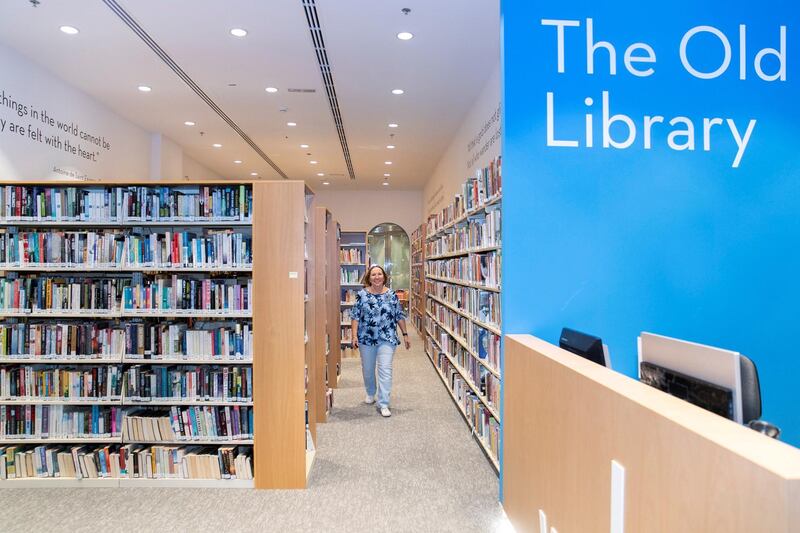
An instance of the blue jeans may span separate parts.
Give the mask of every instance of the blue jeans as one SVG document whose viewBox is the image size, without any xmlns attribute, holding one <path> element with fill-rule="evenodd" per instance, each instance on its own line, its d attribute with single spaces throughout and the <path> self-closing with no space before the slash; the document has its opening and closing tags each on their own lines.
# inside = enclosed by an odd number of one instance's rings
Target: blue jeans
<svg viewBox="0 0 800 533">
<path fill-rule="evenodd" d="M 367 346 L 359 344 L 363 376 L 367 395 L 373 398 L 376 393 L 376 362 L 377 364 L 378 386 L 377 388 L 378 396 L 377 402 L 379 407 L 388 407 L 392 383 L 392 361 L 396 346 L 386 343 L 373 346 Z"/>
</svg>

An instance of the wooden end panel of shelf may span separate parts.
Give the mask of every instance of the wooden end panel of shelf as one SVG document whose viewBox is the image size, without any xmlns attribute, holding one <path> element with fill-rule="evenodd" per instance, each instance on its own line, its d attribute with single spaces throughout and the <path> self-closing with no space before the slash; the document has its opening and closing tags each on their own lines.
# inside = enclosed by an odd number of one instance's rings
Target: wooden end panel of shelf
<svg viewBox="0 0 800 533">
<path fill-rule="evenodd" d="M 294 181 L 253 183 L 253 221 L 254 359 L 253 363 L 254 383 L 254 475 L 256 488 L 302 488 L 306 486 L 305 463 L 304 382 L 304 218 L 305 212 L 304 183 Z"/>
<path fill-rule="evenodd" d="M 326 229 L 329 212 L 326 207 L 314 207 L 313 212 L 313 239 L 314 269 L 312 298 L 314 302 L 313 317 L 308 323 L 313 323 L 314 336 L 313 361 L 313 381 L 309 383 L 309 394 L 313 396 L 314 410 L 314 416 L 317 423 L 327 422 L 326 397 L 327 386 L 325 378 L 327 360 L 326 355 L 326 335 L 328 330 L 327 303 L 326 298 L 327 254 L 327 247 Z M 309 290 L 311 291 L 312 279 L 309 278 Z"/>
<path fill-rule="evenodd" d="M 341 333 L 340 320 L 340 293 L 341 289 L 340 254 L 340 247 L 337 228 L 340 226 L 336 220 L 330 220 L 327 236 L 327 245 L 328 263 L 326 275 L 328 276 L 328 300 L 326 304 L 328 311 L 328 333 L 330 341 L 330 353 L 328 357 L 329 365 L 329 387 L 338 388 L 338 370 L 341 365 L 341 348 L 340 337 Z"/>
<path fill-rule="evenodd" d="M 625 467 L 624 521 L 625 531 L 717 531 L 731 533 L 762 531 L 781 533 L 797 531 L 800 488 L 800 451 L 728 420 L 576 356 L 529 335 L 505 335 L 505 355 L 503 463 L 504 508 L 517 531 L 538 531 L 539 508 L 546 513 L 549 523 L 561 531 L 599 532 L 609 530 L 610 516 L 612 459 Z"/>
</svg>

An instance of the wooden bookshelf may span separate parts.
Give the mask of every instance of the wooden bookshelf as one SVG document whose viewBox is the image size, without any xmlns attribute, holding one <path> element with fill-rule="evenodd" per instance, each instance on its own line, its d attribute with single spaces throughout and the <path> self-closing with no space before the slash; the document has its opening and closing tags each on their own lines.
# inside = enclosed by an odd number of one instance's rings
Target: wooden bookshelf
<svg viewBox="0 0 800 533">
<path fill-rule="evenodd" d="M 333 389 L 338 388 L 338 380 L 341 373 L 341 348 L 340 337 L 341 333 L 340 320 L 340 257 L 341 227 L 337 220 L 331 220 L 326 234 L 327 242 L 327 265 L 325 273 L 327 280 L 327 335 L 329 352 L 328 357 L 329 370 L 328 379 L 329 386 Z M 333 392 L 331 391 L 330 403 L 333 403 Z"/>
<path fill-rule="evenodd" d="M 367 232 L 361 231 L 340 231 L 340 263 L 341 267 L 340 286 L 340 312 L 344 314 L 340 327 L 340 346 L 344 354 L 356 355 L 352 347 L 352 334 L 349 317 L 349 312 L 355 300 L 347 301 L 345 295 L 357 293 L 362 286 L 360 281 L 364 274 L 369 263 L 367 240 Z"/>
<path fill-rule="evenodd" d="M 409 311 L 411 322 L 417 330 L 421 337 L 424 337 L 424 320 L 426 300 L 425 295 L 425 277 L 424 272 L 425 254 L 426 224 L 421 224 L 417 229 L 412 232 L 411 241 L 411 298 Z"/>
<path fill-rule="evenodd" d="M 317 261 L 317 271 L 314 296 L 318 303 L 315 307 L 314 316 L 315 340 L 314 373 L 313 391 L 315 406 L 315 416 L 318 423 L 326 423 L 329 412 L 329 403 L 333 393 L 332 389 L 331 378 L 335 376 L 335 356 L 332 356 L 332 345 L 336 343 L 336 338 L 330 335 L 338 321 L 338 309 L 333 315 L 331 302 L 339 297 L 338 285 L 334 287 L 333 280 L 338 281 L 338 247 L 332 254 L 331 247 L 336 245 L 336 223 L 331 212 L 326 207 L 314 207 L 315 254 Z M 335 256 L 337 262 L 333 262 Z"/>
<path fill-rule="evenodd" d="M 414 325 L 424 333 L 426 352 L 437 373 L 493 468 L 499 472 L 499 444 L 502 427 L 499 402 L 503 378 L 502 371 L 500 301 L 501 220 L 500 216 L 502 191 L 499 158 L 466 180 L 453 202 L 439 212 L 430 216 L 426 224 L 412 234 L 412 286 L 419 287 L 411 293 L 421 295 L 411 307 Z M 413 278 L 416 267 L 421 264 L 425 282 L 417 285 Z"/>
<path fill-rule="evenodd" d="M 141 181 L 107 180 L 80 183 L 65 181 L 5 183 L 29 191 L 31 187 L 69 189 L 99 193 L 110 187 L 168 187 L 176 194 L 193 194 L 200 187 L 242 187 L 252 194 L 251 215 L 246 218 L 204 219 L 200 217 L 151 220 L 94 217 L 90 220 L 1 219 L 0 226 L 11 232 L 31 230 L 72 232 L 108 228 L 131 233 L 143 228 L 148 233 L 185 228 L 206 236 L 205 229 L 243 231 L 251 241 L 252 260 L 246 265 L 202 265 L 106 264 L 89 266 L 22 263 L 0 265 L 3 280 L 19 276 L 47 276 L 56 271 L 63 278 L 89 274 L 103 280 L 105 276 L 129 276 L 141 280 L 158 274 L 191 276 L 185 279 L 222 279 L 218 276 L 251 280 L 249 309 L 240 311 L 215 311 L 176 309 L 123 309 L 119 301 L 114 309 L 83 311 L 66 310 L 27 312 L 3 308 L 0 313 L 3 324 L 27 324 L 27 319 L 36 318 L 38 323 L 66 319 L 94 320 L 123 325 L 149 319 L 158 319 L 242 322 L 252 325 L 252 358 L 219 358 L 206 354 L 187 358 L 145 359 L 128 354 L 98 356 L 10 357 L 0 355 L 0 365 L 42 365 L 48 369 L 71 364 L 73 368 L 146 366 L 252 366 L 252 401 L 221 400 L 197 401 L 155 397 L 148 401 L 103 398 L 91 400 L 25 398 L 0 401 L 0 405 L 84 405 L 110 409 L 114 407 L 154 407 L 168 413 L 171 406 L 228 408 L 235 406 L 252 408 L 253 420 L 250 429 L 255 438 L 160 441 L 134 441 L 118 435 L 77 438 L 17 438 L 16 433 L 0 439 L 0 446 L 26 444 L 67 444 L 106 445 L 136 443 L 158 446 L 204 445 L 252 447 L 251 462 L 254 479 L 221 479 L 29 478 L 0 480 L 0 487 L 115 487 L 119 486 L 265 488 L 304 488 L 313 458 L 313 451 L 306 450 L 306 435 L 304 379 L 307 350 L 314 350 L 313 342 L 306 343 L 305 317 L 314 315 L 315 298 L 306 298 L 305 280 L 315 280 L 313 255 L 306 261 L 305 238 L 312 233 L 307 214 L 314 194 L 300 181 L 252 181 L 197 182 L 182 180 Z M 309 420 L 311 430 L 316 420 Z"/>
</svg>

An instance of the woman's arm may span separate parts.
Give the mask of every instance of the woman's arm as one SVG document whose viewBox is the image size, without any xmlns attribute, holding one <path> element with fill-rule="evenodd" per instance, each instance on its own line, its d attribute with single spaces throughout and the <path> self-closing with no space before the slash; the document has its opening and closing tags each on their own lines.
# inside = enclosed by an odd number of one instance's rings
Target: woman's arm
<svg viewBox="0 0 800 533">
<path fill-rule="evenodd" d="M 358 321 L 354 319 L 351 322 L 352 349 L 358 349 Z"/>
<path fill-rule="evenodd" d="M 402 333 L 403 338 L 406 349 L 410 349 L 410 343 L 408 335 L 406 323 L 405 319 L 401 319 L 397 323 Z"/>
</svg>

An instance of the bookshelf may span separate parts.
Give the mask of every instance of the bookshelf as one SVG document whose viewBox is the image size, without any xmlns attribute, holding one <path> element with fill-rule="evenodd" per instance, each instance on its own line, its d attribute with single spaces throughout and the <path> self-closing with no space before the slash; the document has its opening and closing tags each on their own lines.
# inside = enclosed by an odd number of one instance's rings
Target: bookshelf
<svg viewBox="0 0 800 533">
<path fill-rule="evenodd" d="M 315 374 L 313 388 L 316 422 L 326 422 L 333 403 L 333 389 L 336 377 L 337 355 L 334 351 L 340 347 L 335 341 L 338 337 L 339 331 L 338 323 L 339 313 L 338 301 L 339 295 L 339 268 L 338 264 L 339 250 L 337 243 L 337 225 L 331 212 L 326 207 L 316 207 L 314 211 L 315 253 L 318 263 L 318 273 L 315 289 L 315 297 L 318 304 L 315 308 Z"/>
<path fill-rule="evenodd" d="M 313 278 L 313 264 L 304 264 L 303 234 L 306 208 L 312 195 L 302 182 L 194 182 L 167 179 L 157 183 L 106 180 L 88 183 L 61 181 L 10 183 L 0 185 L 0 477 L 8 477 L 11 464 L 28 477 L 1 479 L 0 487 L 116 487 L 120 486 L 257 488 L 305 488 L 309 462 L 304 417 L 303 377 L 304 314 L 315 302 L 304 302 L 301 274 Z M 61 466 L 61 477 L 45 477 Z M 156 471 L 137 470 L 154 463 Z"/>
<path fill-rule="evenodd" d="M 424 295 L 412 309 L 415 324 L 424 331 L 426 353 L 452 399 L 493 468 L 499 472 L 498 459 L 502 421 L 500 415 L 500 393 L 502 385 L 501 324 L 500 308 L 501 220 L 502 186 L 500 157 L 466 181 L 451 203 L 439 212 L 430 216 L 424 227 L 414 232 L 414 243 L 419 238 L 422 250 L 417 250 L 412 243 L 412 258 L 420 256 L 424 269 L 424 286 L 418 294 Z M 412 259 L 412 284 L 416 261 Z"/>
<path fill-rule="evenodd" d="M 425 293 L 425 278 L 424 274 L 425 254 L 426 224 L 421 224 L 416 230 L 412 232 L 411 241 L 411 299 L 409 312 L 412 323 L 417 330 L 421 337 L 424 337 L 424 321 L 426 300 Z"/>
<path fill-rule="evenodd" d="M 368 257 L 367 232 L 361 231 L 342 231 L 340 238 L 340 325 L 340 345 L 344 352 L 356 356 L 352 349 L 352 330 L 349 312 L 355 301 L 355 296 L 362 287 L 360 282 L 365 272 L 369 261 Z"/>
<path fill-rule="evenodd" d="M 326 236 L 328 244 L 326 250 L 328 262 L 325 273 L 327 280 L 327 322 L 328 332 L 327 336 L 330 353 L 328 357 L 330 371 L 328 376 L 329 384 L 332 389 L 338 388 L 338 380 L 341 373 L 341 344 L 335 341 L 341 337 L 340 296 L 341 292 L 340 277 L 340 256 L 341 228 L 339 223 L 335 220 L 331 220 Z M 333 404 L 333 391 L 331 391 L 329 409 Z"/>
</svg>

